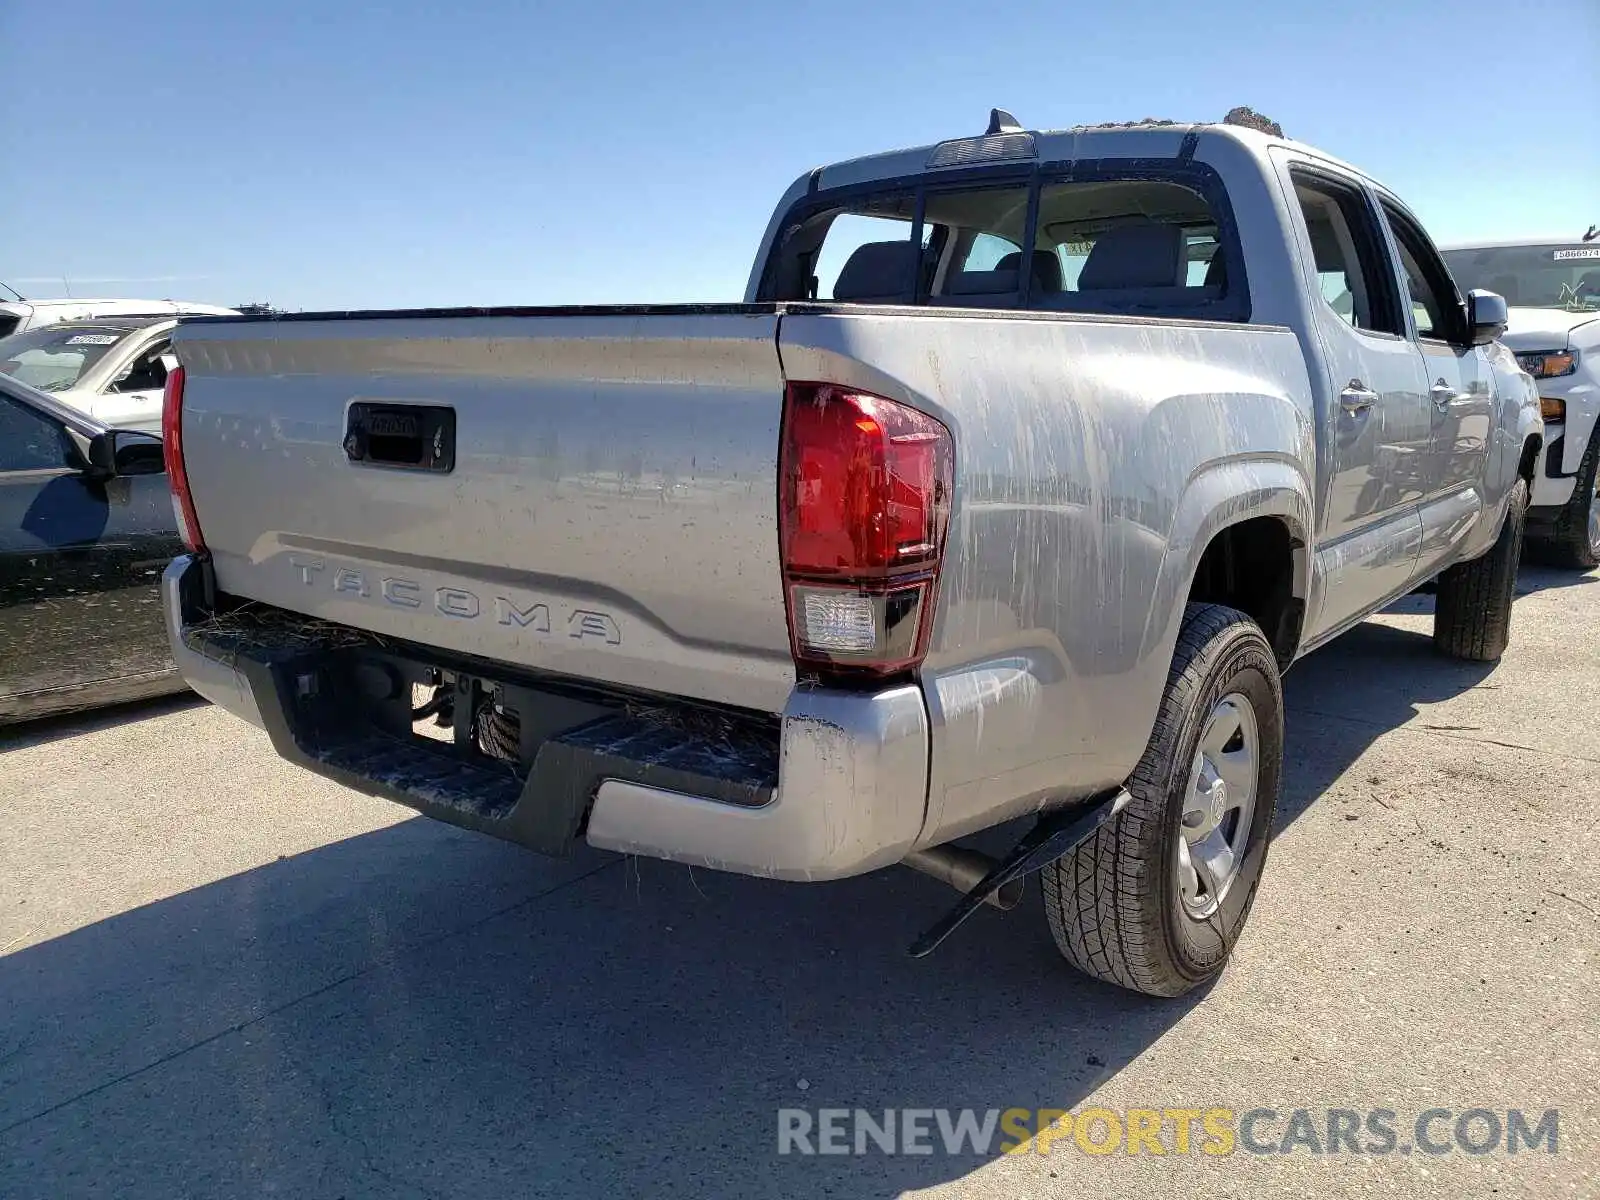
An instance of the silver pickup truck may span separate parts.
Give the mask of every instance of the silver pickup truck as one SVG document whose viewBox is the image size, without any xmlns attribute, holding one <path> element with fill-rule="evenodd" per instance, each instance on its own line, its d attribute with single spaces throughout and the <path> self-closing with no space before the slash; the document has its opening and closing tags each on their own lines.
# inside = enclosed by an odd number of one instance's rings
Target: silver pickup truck
<svg viewBox="0 0 1600 1200">
<path fill-rule="evenodd" d="M 904 862 L 955 884 L 964 894 L 911 947 L 925 954 L 979 905 L 1009 906 L 1034 870 L 1060 953 L 1091 974 L 1149 994 L 1177 995 L 1218 972 L 1245 923 L 1267 851 L 1285 748 L 1280 672 L 1388 602 L 1437 576 L 1436 644 L 1447 654 L 1490 661 L 1505 649 L 1523 519 L 1543 433 L 1533 384 L 1496 340 L 1507 313 L 1495 294 L 1458 295 L 1443 261 L 1403 203 L 1361 172 L 1300 144 L 1233 127 L 1189 125 L 1029 132 L 997 110 L 987 133 L 809 171 L 782 196 L 763 240 L 741 305 L 391 311 L 197 319 L 179 327 L 164 419 L 170 475 L 189 547 L 164 577 L 173 651 L 193 688 L 268 732 L 279 752 L 308 769 L 447 821 L 561 855 L 576 843 L 785 880 L 833 880 Z M 1031 819 L 1009 852 L 984 856 L 956 840 L 1019 818 Z"/>
</svg>

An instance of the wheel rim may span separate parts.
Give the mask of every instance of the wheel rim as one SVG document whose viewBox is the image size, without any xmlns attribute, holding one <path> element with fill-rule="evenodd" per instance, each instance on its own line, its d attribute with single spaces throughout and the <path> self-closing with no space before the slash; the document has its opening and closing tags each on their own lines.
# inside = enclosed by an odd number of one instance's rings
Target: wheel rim
<svg viewBox="0 0 1600 1200">
<path fill-rule="evenodd" d="M 1180 837 L 1176 839 L 1176 871 L 1181 901 L 1187 916 L 1204 921 L 1216 912 L 1238 876 L 1250 837 L 1260 763 L 1260 737 L 1254 711 L 1248 700 L 1237 692 L 1221 697 L 1208 715 L 1191 769 L 1180 821 Z"/>
</svg>

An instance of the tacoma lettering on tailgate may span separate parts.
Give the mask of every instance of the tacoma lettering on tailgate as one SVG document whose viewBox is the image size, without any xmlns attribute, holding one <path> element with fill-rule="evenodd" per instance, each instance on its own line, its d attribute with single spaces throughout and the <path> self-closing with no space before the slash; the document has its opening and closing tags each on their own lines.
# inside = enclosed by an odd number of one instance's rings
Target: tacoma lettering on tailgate
<svg viewBox="0 0 1600 1200">
<path fill-rule="evenodd" d="M 491 620 L 498 624 L 544 635 L 563 636 L 618 646 L 622 639 L 619 625 L 611 615 L 602 611 L 573 608 L 497 593 L 486 599 L 469 590 L 448 584 L 430 588 L 416 580 L 386 575 L 380 577 L 360 569 L 329 564 L 325 559 L 291 556 L 290 564 L 306 587 L 328 586 L 335 593 L 450 619 L 463 620 Z"/>
</svg>

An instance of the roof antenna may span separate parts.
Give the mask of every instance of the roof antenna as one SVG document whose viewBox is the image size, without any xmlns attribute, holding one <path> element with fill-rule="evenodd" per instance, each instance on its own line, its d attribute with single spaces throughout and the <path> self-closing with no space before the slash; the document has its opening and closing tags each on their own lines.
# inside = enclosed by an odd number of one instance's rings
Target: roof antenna
<svg viewBox="0 0 1600 1200">
<path fill-rule="evenodd" d="M 1591 224 L 1587 231 L 1583 236 L 1582 240 L 1586 243 L 1600 237 L 1600 226 Z"/>
<path fill-rule="evenodd" d="M 19 301 L 25 301 L 26 299 L 22 294 L 8 284 L 0 280 L 0 287 L 4 287 L 6 291 L 10 292 Z"/>
<path fill-rule="evenodd" d="M 1023 131 L 1018 119 L 1008 111 L 1000 108 L 992 108 L 990 116 L 986 136 L 1002 134 L 1019 133 Z"/>
</svg>

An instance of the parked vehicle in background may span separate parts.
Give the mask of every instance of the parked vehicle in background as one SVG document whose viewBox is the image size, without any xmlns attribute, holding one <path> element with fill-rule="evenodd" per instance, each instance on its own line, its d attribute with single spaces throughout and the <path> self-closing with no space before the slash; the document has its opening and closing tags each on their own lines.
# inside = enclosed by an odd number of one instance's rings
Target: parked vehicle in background
<svg viewBox="0 0 1600 1200">
<path fill-rule="evenodd" d="M 1501 345 L 1502 298 L 1458 292 L 1429 238 L 1397 197 L 1354 168 L 1284 138 L 1223 125 L 1029 131 L 996 111 L 987 134 L 842 163 L 802 175 L 777 204 L 741 305 L 346 313 L 184 321 L 165 414 L 172 479 L 189 548 L 164 582 L 176 654 L 195 690 L 267 730 L 280 753 L 309 769 L 447 821 L 562 854 L 573 842 L 780 879 L 836 879 L 903 861 L 960 886 L 964 898 L 912 948 L 926 954 L 981 902 L 1011 903 L 1022 875 L 1042 869 L 1047 920 L 1061 954 L 1086 972 L 1144 993 L 1177 995 L 1218 972 L 1245 923 L 1267 851 L 1284 756 L 1280 671 L 1428 578 L 1440 576 L 1435 642 L 1448 655 L 1492 661 L 1506 648 L 1524 508 L 1543 433 L 1531 382 Z M 1021 816 L 1039 821 L 1005 858 L 990 860 L 952 841 Z"/>
<path fill-rule="evenodd" d="M 74 408 L 109 426 L 140 430 L 154 434 L 160 433 L 162 395 L 169 365 L 175 364 L 170 348 L 171 333 L 178 323 L 176 318 L 160 316 L 72 320 L 0 339 L 0 373 L 53 395 L 61 403 Z"/>
<path fill-rule="evenodd" d="M 0 376 L 0 722 L 44 716 L 182 690 L 185 685 L 173 662 L 160 610 L 159 580 L 166 563 L 180 547 L 158 439 L 138 432 L 112 430 L 47 395 Z"/>
<path fill-rule="evenodd" d="M 1503 291 L 1511 305 L 1504 342 L 1516 352 L 1519 362 L 1536 380 L 1546 427 L 1547 450 L 1535 478 L 1529 515 L 1529 535 L 1549 544 L 1570 566 L 1586 570 L 1600 566 L 1600 354 L 1600 240 L 1534 240 L 1469 244 L 1448 248 L 1443 254 L 1460 285 Z"/>
<path fill-rule="evenodd" d="M 220 306 L 171 300 L 107 299 L 20 299 L 0 302 L 0 337 L 52 325 L 63 321 L 92 319 L 102 317 L 204 315 L 229 315 L 237 310 Z"/>
</svg>

